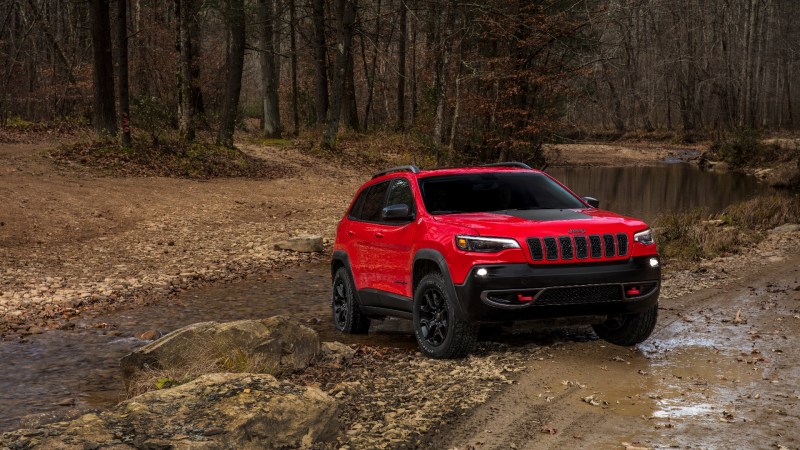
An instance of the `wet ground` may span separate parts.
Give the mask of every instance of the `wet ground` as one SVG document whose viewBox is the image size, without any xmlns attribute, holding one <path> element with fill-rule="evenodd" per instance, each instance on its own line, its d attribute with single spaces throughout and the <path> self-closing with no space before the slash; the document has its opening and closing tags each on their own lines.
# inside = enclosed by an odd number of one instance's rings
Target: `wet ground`
<svg viewBox="0 0 800 450">
<path fill-rule="evenodd" d="M 366 337 L 343 336 L 334 331 L 329 320 L 329 270 L 325 261 L 237 282 L 194 289 L 152 306 L 121 310 L 95 317 L 83 317 L 73 330 L 55 330 L 29 336 L 22 341 L 0 342 L 0 361 L 4 361 L 0 377 L 0 431 L 18 428 L 19 418 L 33 414 L 106 407 L 121 399 L 124 393 L 118 366 L 119 358 L 145 342 L 137 337 L 151 329 L 165 333 L 191 323 L 210 320 L 222 321 L 289 314 L 317 330 L 323 339 L 413 349 L 415 345 L 406 321 L 391 320 L 380 324 Z M 746 363 L 754 357 L 738 332 L 728 335 L 696 319 L 692 322 L 675 322 L 633 353 L 601 344 L 586 328 L 574 332 L 527 336 L 500 334 L 485 336 L 517 345 L 527 342 L 555 343 L 553 359 L 565 376 L 544 395 L 545 400 L 561 387 L 583 391 L 575 382 L 597 384 L 591 388 L 604 393 L 599 407 L 612 408 L 629 417 L 648 416 L 650 421 L 663 418 L 667 425 L 683 418 L 709 417 L 718 420 L 730 401 L 745 393 L 717 387 L 729 379 L 736 388 L 758 381 L 758 362 Z M 603 207 L 650 220 L 660 211 L 689 209 L 703 205 L 714 211 L 764 189 L 751 178 L 705 173 L 683 164 L 658 167 L 554 169 L 552 173 L 581 195 L 593 195 L 601 199 Z M 580 407 L 597 408 L 585 401 Z M 798 380 L 797 371 L 788 374 Z"/>
<path fill-rule="evenodd" d="M 431 440 L 431 448 L 532 449 L 581 448 L 602 449 L 637 448 L 692 448 L 715 449 L 748 448 L 800 449 L 800 359 L 796 350 L 800 341 L 800 255 L 795 255 L 785 263 L 756 269 L 741 281 L 672 299 L 662 300 L 658 327 L 647 343 L 628 350 L 598 341 L 561 341 L 545 349 L 520 376 L 517 383 L 464 419 L 456 421 Z"/>
<path fill-rule="evenodd" d="M 366 343 L 413 349 L 415 344 L 405 321 L 391 320 L 377 325 L 370 336 L 344 336 L 334 330 L 330 320 L 329 303 L 329 267 L 326 262 L 312 265 L 289 269 L 264 276 L 260 279 L 217 285 L 196 289 L 155 305 L 124 310 L 78 321 L 74 330 L 54 330 L 26 337 L 23 341 L 0 342 L 0 361 L 6 361 L 0 376 L 0 432 L 17 428 L 19 418 L 28 415 L 70 409 L 100 408 L 112 405 L 123 398 L 124 392 L 118 360 L 132 350 L 149 342 L 138 338 L 142 333 L 155 330 L 164 333 L 192 323 L 204 321 L 227 321 L 289 314 L 318 331 L 322 340 L 337 340 L 349 343 Z"/>
</svg>

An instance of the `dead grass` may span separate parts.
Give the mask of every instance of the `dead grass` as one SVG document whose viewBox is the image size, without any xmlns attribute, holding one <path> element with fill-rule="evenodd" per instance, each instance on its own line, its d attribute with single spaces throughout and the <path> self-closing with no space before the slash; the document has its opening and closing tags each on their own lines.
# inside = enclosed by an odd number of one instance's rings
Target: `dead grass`
<svg viewBox="0 0 800 450">
<path fill-rule="evenodd" d="M 728 207 L 720 214 L 710 214 L 705 210 L 700 209 L 688 212 L 665 214 L 658 217 L 654 223 L 654 227 L 660 252 L 668 261 L 680 267 L 699 261 L 737 252 L 762 240 L 765 231 L 783 224 L 800 222 L 800 197 L 789 195 L 772 195 L 757 197 Z"/>
<path fill-rule="evenodd" d="M 249 352 L 237 345 L 235 340 L 216 337 L 191 350 L 186 351 L 187 357 L 170 367 L 162 368 L 151 368 L 140 371 L 126 383 L 128 399 L 149 391 L 167 388 L 189 382 L 205 374 L 214 373 L 253 373 L 279 375 L 280 369 L 280 361 L 264 353 L 257 353 Z"/>
</svg>

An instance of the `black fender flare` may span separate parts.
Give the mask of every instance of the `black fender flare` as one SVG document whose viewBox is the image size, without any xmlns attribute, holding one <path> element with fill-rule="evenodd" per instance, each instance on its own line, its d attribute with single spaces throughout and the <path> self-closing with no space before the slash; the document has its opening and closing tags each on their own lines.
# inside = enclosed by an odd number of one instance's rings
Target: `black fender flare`
<svg viewBox="0 0 800 450">
<path fill-rule="evenodd" d="M 355 283 L 349 256 L 344 250 L 337 250 L 333 252 L 331 263 L 331 281 L 332 283 L 335 276 L 337 266 L 342 265 L 346 270 L 352 287 L 354 296 L 358 305 L 363 306 Z"/>
<path fill-rule="evenodd" d="M 456 314 L 459 318 L 464 319 L 465 315 L 461 304 L 461 300 L 457 294 L 449 270 L 447 262 L 443 254 L 434 249 L 426 248 L 417 251 L 414 256 L 411 270 L 413 279 L 413 271 L 418 261 L 423 260 L 431 261 L 437 265 L 445 280 L 451 296 L 454 300 Z M 416 286 L 413 286 L 413 290 L 416 291 Z M 416 294 L 412 291 L 412 295 Z"/>
</svg>

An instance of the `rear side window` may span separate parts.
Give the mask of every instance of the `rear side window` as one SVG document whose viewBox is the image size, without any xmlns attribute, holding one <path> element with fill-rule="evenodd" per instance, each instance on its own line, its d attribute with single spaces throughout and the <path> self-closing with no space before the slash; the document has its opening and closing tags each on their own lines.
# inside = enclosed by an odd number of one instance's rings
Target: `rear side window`
<svg viewBox="0 0 800 450">
<path fill-rule="evenodd" d="M 389 185 L 389 180 L 381 183 L 374 185 L 365 193 L 363 204 L 359 214 L 355 217 L 359 220 L 377 222 L 381 220 L 381 212 L 384 206 L 384 202 Z"/>
</svg>

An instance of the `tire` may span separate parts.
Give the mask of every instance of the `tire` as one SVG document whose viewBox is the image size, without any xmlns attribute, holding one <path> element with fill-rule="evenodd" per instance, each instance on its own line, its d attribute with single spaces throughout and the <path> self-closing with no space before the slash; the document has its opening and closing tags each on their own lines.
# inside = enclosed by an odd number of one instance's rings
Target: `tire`
<svg viewBox="0 0 800 450">
<path fill-rule="evenodd" d="M 479 326 L 457 318 L 455 311 L 456 294 L 449 282 L 438 271 L 427 275 L 422 278 L 415 290 L 413 312 L 413 328 L 418 345 L 424 354 L 435 359 L 451 359 L 464 357 L 472 350 L 477 338 Z"/>
<path fill-rule="evenodd" d="M 658 302 L 652 308 L 640 313 L 610 317 L 604 322 L 600 324 L 596 324 L 592 326 L 595 332 L 599 337 L 612 344 L 623 346 L 632 346 L 640 343 L 646 340 L 652 333 L 656 324 L 658 312 Z"/>
<path fill-rule="evenodd" d="M 350 334 L 365 334 L 369 331 L 370 321 L 360 310 L 355 298 L 353 285 L 348 270 L 344 267 L 340 267 L 336 272 L 333 280 L 332 289 L 332 301 L 331 303 L 334 326 L 339 331 Z"/>
</svg>

